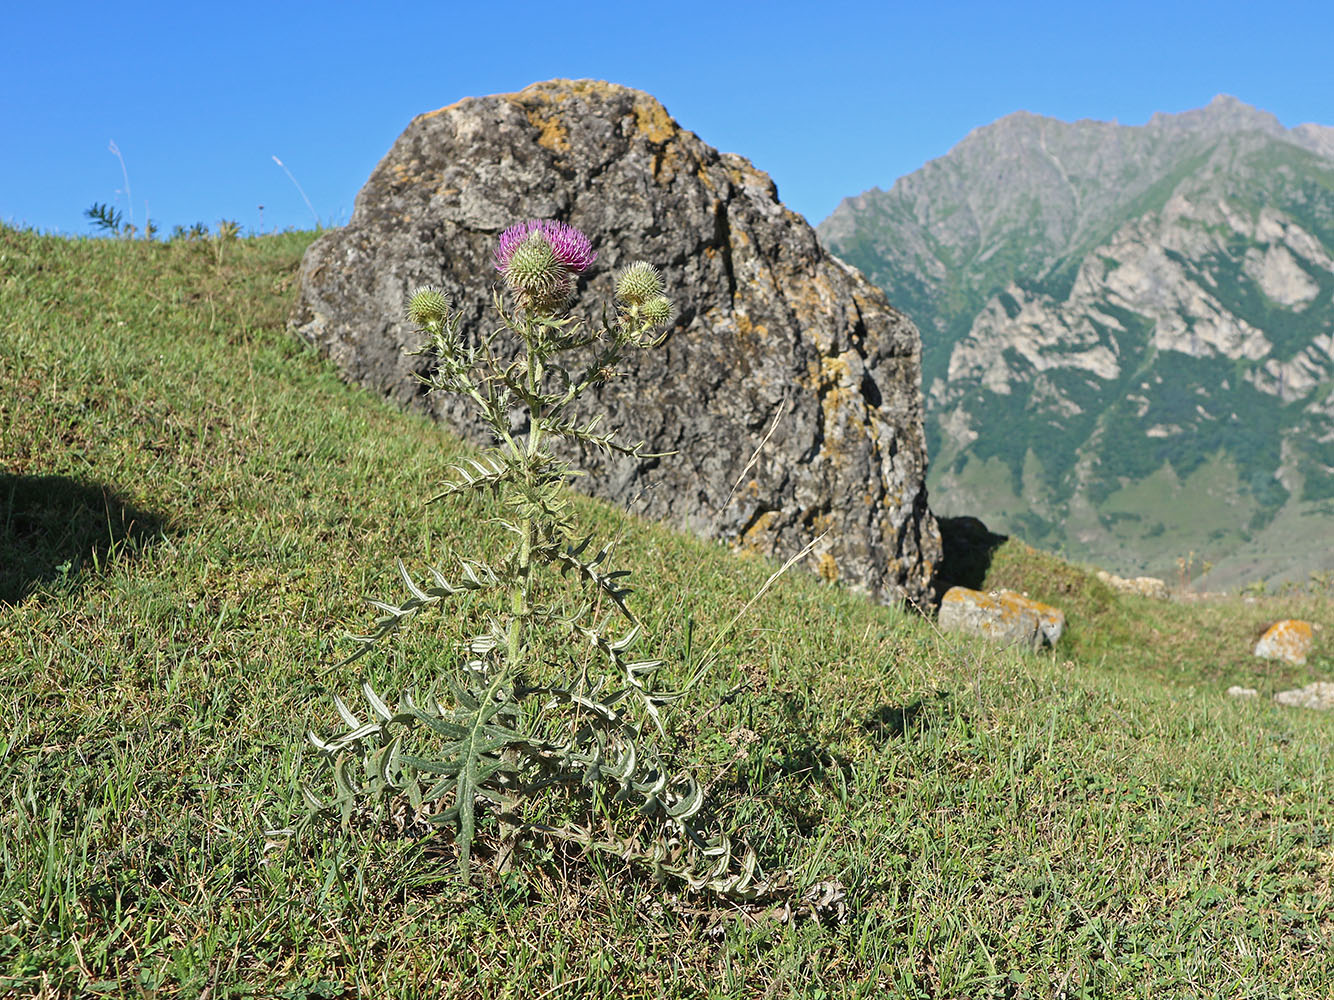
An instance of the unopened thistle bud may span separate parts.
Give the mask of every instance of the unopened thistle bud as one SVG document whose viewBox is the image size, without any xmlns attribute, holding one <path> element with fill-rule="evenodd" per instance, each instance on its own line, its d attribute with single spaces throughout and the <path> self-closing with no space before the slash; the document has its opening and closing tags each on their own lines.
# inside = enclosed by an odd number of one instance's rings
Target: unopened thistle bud
<svg viewBox="0 0 1334 1000">
<path fill-rule="evenodd" d="M 674 309 L 670 300 L 661 295 L 657 295 L 640 305 L 639 313 L 643 320 L 653 326 L 664 326 L 672 320 L 674 313 Z"/>
<path fill-rule="evenodd" d="M 660 297 L 662 292 L 661 274 L 654 266 L 644 261 L 636 261 L 620 272 L 616 281 L 616 297 L 626 305 L 641 306 L 656 297 Z"/>
<path fill-rule="evenodd" d="M 448 315 L 448 301 L 441 290 L 433 286 L 421 286 L 414 290 L 409 298 L 408 315 L 410 320 L 422 328 L 444 323 Z"/>
</svg>

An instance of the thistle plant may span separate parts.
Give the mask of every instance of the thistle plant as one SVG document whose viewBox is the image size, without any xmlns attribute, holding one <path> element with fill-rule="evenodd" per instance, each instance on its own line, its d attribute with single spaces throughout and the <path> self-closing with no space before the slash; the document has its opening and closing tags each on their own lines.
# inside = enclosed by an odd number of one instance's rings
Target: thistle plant
<svg viewBox="0 0 1334 1000">
<path fill-rule="evenodd" d="M 495 521 L 512 543 L 506 556 L 492 561 L 458 554 L 450 571 L 433 568 L 422 582 L 397 563 L 408 597 L 401 603 L 371 602 L 384 614 L 345 663 L 355 661 L 428 610 L 442 609 L 464 597 L 471 631 L 436 679 L 432 694 L 419 699 L 406 690 L 392 707 L 365 681 L 360 689 L 370 712 L 365 721 L 335 696 L 346 731 L 327 740 L 311 732 L 309 739 L 332 772 L 335 792 L 331 802 L 303 787 L 310 810 L 302 826 L 321 816 L 339 815 L 345 823 L 385 806 L 400 826 L 429 824 L 452 830 L 465 878 L 476 846 L 486 842 L 501 870 L 511 865 L 523 840 L 552 837 L 650 864 L 657 874 L 734 898 L 751 899 L 763 891 L 752 850 L 734 843 L 705 810 L 705 795 L 693 774 L 668 768 L 652 744 L 665 735 L 661 709 L 681 695 L 653 687 L 661 661 L 637 653 L 644 627 L 629 605 L 628 571 L 609 567 L 610 549 L 579 531 L 566 486 L 577 471 L 558 453 L 563 442 L 644 458 L 643 445 L 624 445 L 595 418 L 578 419 L 574 404 L 612 377 L 626 353 L 660 345 L 674 313 L 657 268 L 638 261 L 617 274 L 614 301 L 594 327 L 568 315 L 579 277 L 597 258 L 585 234 L 551 219 L 515 224 L 501 234 L 493 262 L 503 284 L 493 295 L 500 326 L 491 334 L 469 341 L 442 290 L 424 286 L 411 293 L 407 315 L 427 339 L 420 351 L 435 363 L 424 381 L 431 390 L 469 399 L 495 440 L 487 454 L 457 466 L 432 502 L 480 491 L 498 500 Z"/>
</svg>

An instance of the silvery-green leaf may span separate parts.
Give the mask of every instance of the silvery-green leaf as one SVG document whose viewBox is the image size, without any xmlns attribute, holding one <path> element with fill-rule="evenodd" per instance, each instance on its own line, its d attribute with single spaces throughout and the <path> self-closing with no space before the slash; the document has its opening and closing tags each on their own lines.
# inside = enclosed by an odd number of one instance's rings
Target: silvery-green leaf
<svg viewBox="0 0 1334 1000">
<path fill-rule="evenodd" d="M 414 598 L 423 603 L 430 601 L 430 597 L 416 585 L 401 559 L 396 561 L 399 574 L 405 585 Z"/>
<path fill-rule="evenodd" d="M 438 761 L 402 754 L 399 759 L 405 765 L 427 773 L 456 777 L 462 764 L 459 760 Z"/>
<path fill-rule="evenodd" d="M 460 806 L 457 804 L 441 812 L 428 817 L 428 822 L 436 826 L 454 825 L 458 825 L 460 814 Z"/>
<path fill-rule="evenodd" d="M 456 739 L 464 735 L 467 731 L 466 727 L 449 719 L 437 716 L 423 716 L 422 721 L 431 729 L 441 735 L 449 738 Z"/>
<path fill-rule="evenodd" d="M 423 793 L 423 800 L 427 802 L 433 802 L 443 797 L 450 788 L 454 786 L 457 777 L 456 772 L 443 777 L 430 787 L 427 791 Z"/>
<path fill-rule="evenodd" d="M 617 652 L 623 651 L 633 644 L 638 637 L 642 627 L 637 622 L 630 631 L 618 641 L 609 644 L 609 648 Z"/>
<path fill-rule="evenodd" d="M 340 737 L 337 742 L 344 746 L 355 743 L 373 734 L 378 734 L 382 732 L 382 728 L 379 723 L 369 722 L 362 725 L 358 728 Z"/>
<path fill-rule="evenodd" d="M 689 791 L 683 797 L 667 807 L 667 812 L 670 817 L 678 822 L 684 822 L 694 817 L 702 808 L 704 800 L 703 791 L 692 779 L 689 783 Z"/>
<path fill-rule="evenodd" d="M 300 787 L 301 794 L 310 809 L 317 812 L 323 812 L 326 808 L 325 804 L 303 783 Z"/>
<path fill-rule="evenodd" d="M 351 729 L 355 730 L 362 726 L 361 720 L 348 708 L 339 695 L 335 693 L 333 697 L 336 709 L 343 720 Z"/>
<path fill-rule="evenodd" d="M 349 761 L 345 758 L 340 758 L 334 769 L 334 777 L 336 789 L 342 797 L 349 796 L 355 794 L 355 787 L 352 782 L 348 768 Z"/>
<path fill-rule="evenodd" d="M 374 713 L 384 722 L 388 722 L 393 718 L 393 714 L 367 681 L 363 681 L 361 687 L 362 693 Z"/>
</svg>

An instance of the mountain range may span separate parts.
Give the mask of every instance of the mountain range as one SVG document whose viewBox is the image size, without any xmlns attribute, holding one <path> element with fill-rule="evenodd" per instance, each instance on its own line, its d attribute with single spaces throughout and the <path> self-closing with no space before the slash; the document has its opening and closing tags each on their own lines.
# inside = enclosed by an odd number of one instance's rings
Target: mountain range
<svg viewBox="0 0 1334 1000">
<path fill-rule="evenodd" d="M 1300 579 L 1334 565 L 1334 128 L 1311 124 L 1286 129 L 1273 115 L 1221 95 L 1201 110 L 1157 115 L 1140 127 L 1088 120 L 1069 123 L 1020 111 L 973 131 L 952 150 L 891 186 L 846 199 L 817 229 L 828 249 L 869 276 L 921 329 L 932 509 L 941 514 L 970 514 L 1042 547 L 1124 572 L 1200 576 L 1198 586 L 1225 587 L 1256 580 Z"/>
</svg>

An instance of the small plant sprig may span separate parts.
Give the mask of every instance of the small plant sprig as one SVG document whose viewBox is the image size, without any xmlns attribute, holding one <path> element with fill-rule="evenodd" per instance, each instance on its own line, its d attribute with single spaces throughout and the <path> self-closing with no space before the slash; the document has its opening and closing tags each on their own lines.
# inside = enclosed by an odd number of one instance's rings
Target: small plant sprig
<svg viewBox="0 0 1334 1000">
<path fill-rule="evenodd" d="M 123 213 L 107 204 L 101 203 L 95 203 L 84 211 L 84 215 L 100 230 L 117 237 L 133 238 L 137 231 L 136 227 L 124 221 Z"/>
<path fill-rule="evenodd" d="M 496 819 L 495 864 L 508 869 L 522 840 L 533 835 L 562 839 L 650 864 L 659 878 L 671 877 L 734 899 L 753 899 L 768 887 L 757 879 L 755 855 L 707 818 L 701 784 L 688 772 L 672 772 L 650 743 L 664 732 L 660 708 L 680 696 L 652 687 L 660 661 L 635 654 L 643 627 L 629 605 L 628 571 L 608 568 L 609 548 L 578 532 L 566 487 L 576 472 L 551 446 L 565 441 L 641 457 L 644 445 L 624 445 L 595 418 L 576 418 L 575 402 L 612 377 L 626 352 L 658 346 L 674 313 L 657 269 L 645 261 L 633 263 L 616 276 L 614 306 L 593 331 L 567 313 L 579 276 L 597 257 L 584 233 L 553 220 L 532 220 L 502 232 L 494 261 L 509 296 L 493 294 L 501 327 L 471 344 L 442 291 L 421 287 L 410 296 L 407 315 L 429 339 L 419 353 L 434 357 L 428 388 L 468 398 L 495 438 L 487 455 L 456 467 L 434 502 L 472 491 L 488 492 L 499 500 L 498 524 L 514 543 L 497 563 L 459 556 L 452 575 L 433 568 L 425 584 L 397 565 L 409 598 L 399 605 L 372 601 L 384 615 L 345 663 L 358 659 L 428 609 L 470 594 L 476 630 L 423 702 L 406 691 L 392 708 L 367 682 L 361 688 L 371 714 L 365 721 L 335 696 L 346 731 L 330 739 L 308 736 L 333 774 L 336 795 L 329 804 L 303 786 L 309 812 L 302 826 L 321 816 L 340 816 L 345 824 L 377 804 L 406 822 L 453 828 L 465 879 L 484 813 Z M 552 577 L 575 584 L 572 601 Z M 501 353 L 501 344 L 518 340 L 518 353 Z"/>
<path fill-rule="evenodd" d="M 173 226 L 170 237 L 172 241 L 196 242 L 206 239 L 209 234 L 209 228 L 207 224 L 202 222 L 197 222 L 188 227 L 178 224 Z"/>
<path fill-rule="evenodd" d="M 125 223 L 122 213 L 108 205 L 96 202 L 83 213 L 101 230 L 119 238 L 134 239 L 140 231 L 134 220 L 134 204 L 127 167 L 124 158 L 115 141 L 111 140 L 108 145 L 108 149 L 118 160 L 121 166 L 130 219 Z M 145 201 L 145 223 L 143 229 L 143 237 L 148 240 L 155 240 L 160 228 L 152 221 L 148 211 L 148 203 Z"/>
<path fill-rule="evenodd" d="M 241 228 L 239 223 L 233 220 L 220 219 L 217 226 L 216 234 L 213 238 L 215 257 L 215 265 L 220 267 L 222 262 L 224 249 L 228 245 L 236 243 L 240 237 Z"/>
</svg>

